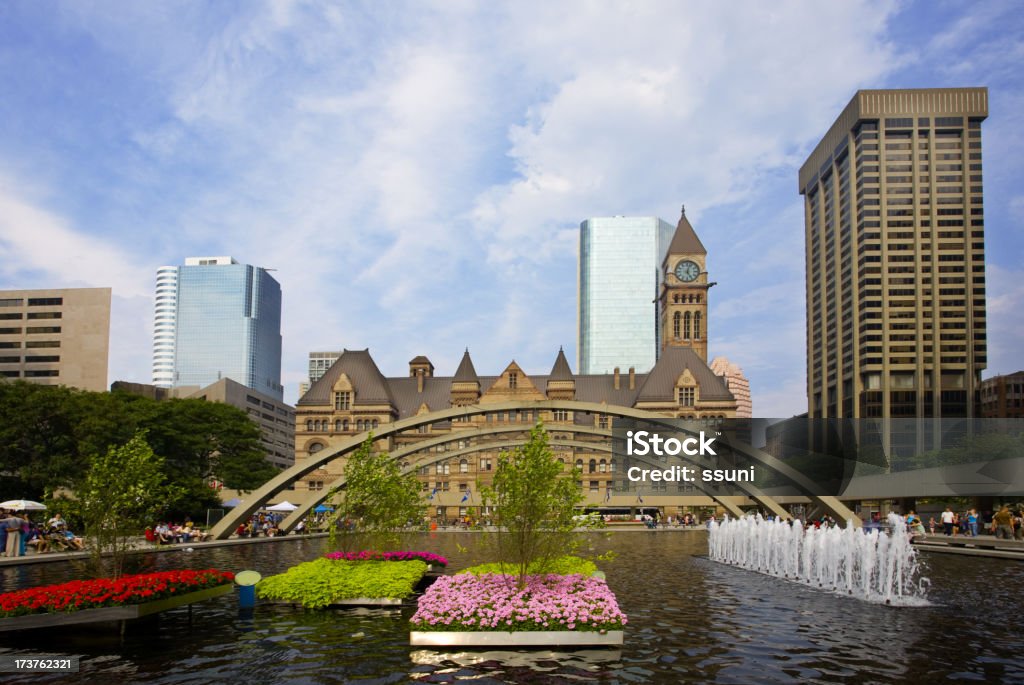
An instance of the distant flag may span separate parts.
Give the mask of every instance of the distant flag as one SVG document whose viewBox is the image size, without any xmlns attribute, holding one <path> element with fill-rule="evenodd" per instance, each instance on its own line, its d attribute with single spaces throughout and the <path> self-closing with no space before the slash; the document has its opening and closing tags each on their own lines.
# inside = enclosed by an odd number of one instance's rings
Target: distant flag
<svg viewBox="0 0 1024 685">
<path fill-rule="evenodd" d="M 471 500 L 471 490 L 467 489 L 467 490 L 462 499 L 461 500 L 463 503 Z"/>
<path fill-rule="evenodd" d="M 433 500 L 438 491 L 438 487 L 435 487 L 432 491 L 428 498 L 428 499 Z"/>
<path fill-rule="evenodd" d="M 637 501 L 641 504 L 645 503 L 644 502 L 641 494 L 639 490 L 637 492 Z"/>
</svg>

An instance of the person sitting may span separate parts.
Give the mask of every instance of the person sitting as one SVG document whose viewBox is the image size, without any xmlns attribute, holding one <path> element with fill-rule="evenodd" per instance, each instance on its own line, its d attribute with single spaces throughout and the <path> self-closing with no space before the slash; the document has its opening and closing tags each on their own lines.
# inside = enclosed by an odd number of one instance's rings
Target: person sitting
<svg viewBox="0 0 1024 685">
<path fill-rule="evenodd" d="M 35 549 L 37 554 L 40 554 L 49 551 L 49 544 L 39 528 L 34 522 L 29 522 L 29 530 L 25 535 L 24 540 L 26 545 L 31 548 Z"/>
<path fill-rule="evenodd" d="M 69 530 L 66 530 L 63 534 L 73 550 L 84 550 L 85 546 L 83 538 L 77 536 Z"/>
<path fill-rule="evenodd" d="M 248 535 L 246 524 L 240 523 L 238 527 L 236 528 L 235 533 L 238 537 L 247 537 Z"/>
<path fill-rule="evenodd" d="M 62 517 L 61 513 L 57 512 L 47 523 L 47 528 L 62 531 L 67 529 L 67 522 Z"/>
<path fill-rule="evenodd" d="M 165 523 L 160 523 L 155 530 L 159 544 L 172 544 L 177 541 L 169 526 Z"/>
</svg>

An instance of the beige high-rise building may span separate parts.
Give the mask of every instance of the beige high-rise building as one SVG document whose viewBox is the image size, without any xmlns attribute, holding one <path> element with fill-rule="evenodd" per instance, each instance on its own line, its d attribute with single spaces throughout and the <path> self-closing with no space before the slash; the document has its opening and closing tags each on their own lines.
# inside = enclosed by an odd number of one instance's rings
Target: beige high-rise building
<svg viewBox="0 0 1024 685">
<path fill-rule="evenodd" d="M 974 415 L 978 386 L 987 361 L 981 123 L 989 113 L 987 88 L 967 88 L 858 91 L 799 171 L 799 191 L 805 198 L 807 297 L 807 391 L 810 418 L 966 417 Z"/>
<path fill-rule="evenodd" d="M 64 385 L 92 391 L 106 391 L 107 385 L 111 298 L 111 288 L 76 288 L 39 290 L 0 290 L 0 378 L 19 379 L 49 385 Z"/>
</svg>

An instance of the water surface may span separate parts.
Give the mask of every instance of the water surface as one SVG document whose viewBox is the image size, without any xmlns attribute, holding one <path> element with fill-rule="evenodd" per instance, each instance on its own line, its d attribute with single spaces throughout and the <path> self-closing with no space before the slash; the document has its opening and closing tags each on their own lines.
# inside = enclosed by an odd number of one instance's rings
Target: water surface
<svg viewBox="0 0 1024 685">
<path fill-rule="evenodd" d="M 623 648 L 558 652 L 527 650 L 509 652 L 425 650 L 408 646 L 408 620 L 414 609 L 308 611 L 263 604 L 249 614 L 241 613 L 233 594 L 194 606 L 191 624 L 186 608 L 167 612 L 156 623 L 131 626 L 122 643 L 117 634 L 84 628 L 58 635 L 43 630 L 3 638 L 0 655 L 64 654 L 81 656 L 81 673 L 14 676 L 3 682 L 65 682 L 178 684 L 230 682 L 257 683 L 585 683 L 932 683 L 955 680 L 995 683 L 1024 682 L 1024 632 L 1021 625 L 1024 563 L 938 554 L 922 556 L 931 585 L 929 607 L 888 607 L 839 596 L 705 560 L 706 534 L 701 531 L 625 531 L 591 539 L 595 552 L 616 551 L 616 560 L 600 564 L 630 621 Z M 323 552 L 325 539 L 307 539 L 149 555 L 147 565 L 153 569 L 217 567 L 236 571 L 253 568 L 268 576 Z M 440 533 L 420 536 L 414 547 L 447 555 L 454 570 L 482 560 L 482 541 L 476 533 Z M 63 581 L 75 575 L 65 564 L 40 564 L 0 570 L 4 589 Z"/>
</svg>

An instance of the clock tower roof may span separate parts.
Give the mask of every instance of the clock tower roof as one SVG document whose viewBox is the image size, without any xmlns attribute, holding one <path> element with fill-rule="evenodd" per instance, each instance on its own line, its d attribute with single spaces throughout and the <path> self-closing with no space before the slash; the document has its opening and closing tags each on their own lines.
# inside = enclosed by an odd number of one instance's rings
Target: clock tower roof
<svg viewBox="0 0 1024 685">
<path fill-rule="evenodd" d="M 666 254 L 666 264 L 668 260 L 668 255 L 707 255 L 706 250 L 685 215 L 685 207 L 684 205 L 681 216 Z"/>
</svg>

